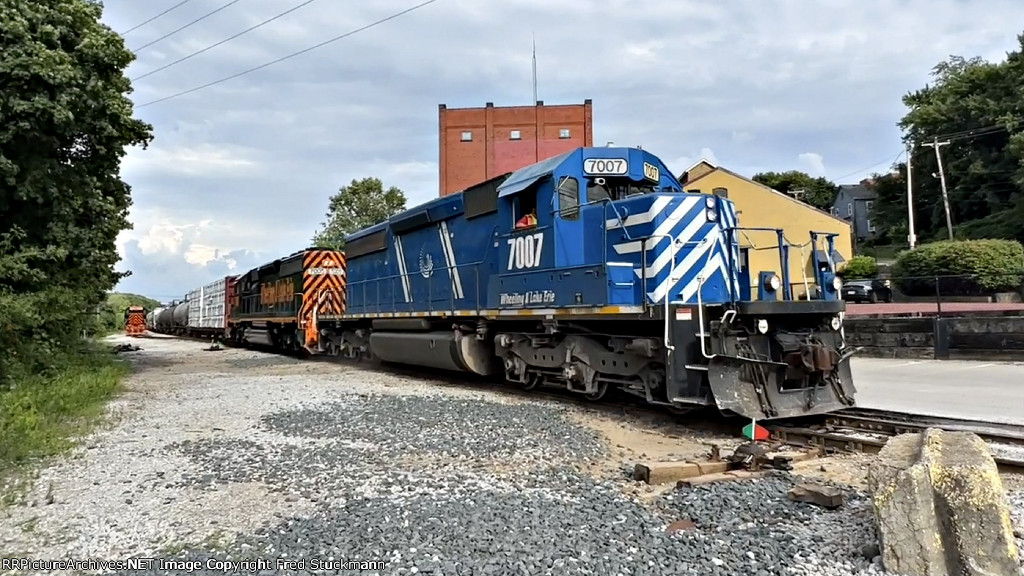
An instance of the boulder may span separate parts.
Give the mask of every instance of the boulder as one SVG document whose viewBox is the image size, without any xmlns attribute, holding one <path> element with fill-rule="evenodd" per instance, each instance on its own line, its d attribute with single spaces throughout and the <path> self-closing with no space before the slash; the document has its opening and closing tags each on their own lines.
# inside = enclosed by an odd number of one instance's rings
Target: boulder
<svg viewBox="0 0 1024 576">
<path fill-rule="evenodd" d="M 868 482 L 879 534 L 882 558 L 886 571 L 907 576 L 951 576 L 1016 575 L 1020 573 L 1017 551 L 1004 490 L 997 468 L 986 443 L 974 433 L 929 429 L 922 433 L 898 435 L 889 440 L 868 472 Z"/>
</svg>

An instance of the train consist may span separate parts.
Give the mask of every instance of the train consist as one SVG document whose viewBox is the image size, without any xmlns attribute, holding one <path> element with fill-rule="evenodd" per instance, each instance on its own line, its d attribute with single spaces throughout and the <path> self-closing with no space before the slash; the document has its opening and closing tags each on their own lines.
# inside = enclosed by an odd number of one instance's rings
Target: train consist
<svg viewBox="0 0 1024 576">
<path fill-rule="evenodd" d="M 815 291 L 804 300 L 793 297 L 787 264 L 789 246 L 781 230 L 777 230 L 780 277 L 770 270 L 749 270 L 734 203 L 724 197 L 686 192 L 658 157 L 639 148 L 579 148 L 416 207 L 347 236 L 344 251 L 309 248 L 236 277 L 225 278 L 191 292 L 186 299 L 149 315 L 156 332 L 214 336 L 236 345 L 253 344 L 495 376 L 524 387 L 559 386 L 598 401 L 613 387 L 680 412 L 709 405 L 759 421 L 824 413 L 854 406 L 855 389 L 842 327 L 845 305 L 840 296 L 841 283 L 830 258 L 815 267 Z M 831 256 L 834 235 L 811 233 L 811 242 Z"/>
</svg>

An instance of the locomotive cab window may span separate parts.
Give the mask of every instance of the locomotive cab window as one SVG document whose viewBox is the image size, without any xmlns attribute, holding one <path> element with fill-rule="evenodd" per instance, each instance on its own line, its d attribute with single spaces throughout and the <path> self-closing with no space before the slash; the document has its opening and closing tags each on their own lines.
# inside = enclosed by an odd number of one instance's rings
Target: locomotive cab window
<svg viewBox="0 0 1024 576">
<path fill-rule="evenodd" d="M 537 186 L 532 186 L 515 195 L 513 199 L 514 229 L 520 229 L 531 228 L 537 226 Z"/>
<path fill-rule="evenodd" d="M 579 211 L 579 187 L 578 182 L 575 178 L 566 176 L 560 179 L 557 190 L 559 203 L 560 216 L 566 220 L 574 220 L 578 219 Z"/>
</svg>

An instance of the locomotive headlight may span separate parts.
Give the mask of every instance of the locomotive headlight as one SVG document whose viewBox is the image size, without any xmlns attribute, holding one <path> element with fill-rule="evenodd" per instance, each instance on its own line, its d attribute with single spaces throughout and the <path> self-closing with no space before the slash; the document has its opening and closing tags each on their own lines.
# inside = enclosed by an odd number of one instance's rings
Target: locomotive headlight
<svg viewBox="0 0 1024 576">
<path fill-rule="evenodd" d="M 706 212 L 706 217 L 709 222 L 713 222 L 717 220 L 717 214 L 714 209 L 708 209 Z"/>
<path fill-rule="evenodd" d="M 840 278 L 838 277 L 834 277 L 832 281 L 832 286 L 837 293 L 842 287 L 842 282 Z"/>
<path fill-rule="evenodd" d="M 707 208 L 711 209 L 715 207 L 715 199 L 712 197 L 707 197 L 705 202 Z"/>
<path fill-rule="evenodd" d="M 830 321 L 830 325 L 833 331 L 838 331 L 841 326 L 841 320 L 839 316 L 833 316 Z"/>
<path fill-rule="evenodd" d="M 758 332 L 762 334 L 766 334 L 768 330 L 768 323 L 766 319 L 759 319 L 757 322 L 757 328 Z"/>
</svg>

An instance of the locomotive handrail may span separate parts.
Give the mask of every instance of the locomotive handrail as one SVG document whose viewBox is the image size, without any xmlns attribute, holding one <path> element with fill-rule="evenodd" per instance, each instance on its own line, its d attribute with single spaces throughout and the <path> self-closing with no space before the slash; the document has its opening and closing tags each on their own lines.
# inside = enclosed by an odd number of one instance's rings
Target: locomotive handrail
<svg viewBox="0 0 1024 576">
<path fill-rule="evenodd" d="M 670 239 L 669 251 L 671 256 L 668 279 L 670 292 L 671 288 L 672 276 L 675 267 L 675 260 L 676 252 L 672 250 L 672 245 L 675 241 L 671 234 L 666 233 L 664 234 L 652 235 L 644 239 L 641 252 L 642 256 L 641 263 L 643 274 L 642 297 L 646 302 L 647 294 L 647 276 L 646 272 L 647 266 L 647 241 L 656 237 L 659 242 L 662 237 Z M 671 358 L 672 354 L 675 350 L 675 346 L 670 341 L 670 314 L 669 293 L 666 292 L 664 300 L 664 332 L 663 339 L 666 350 L 666 364 L 667 378 L 671 378 Z"/>
</svg>

